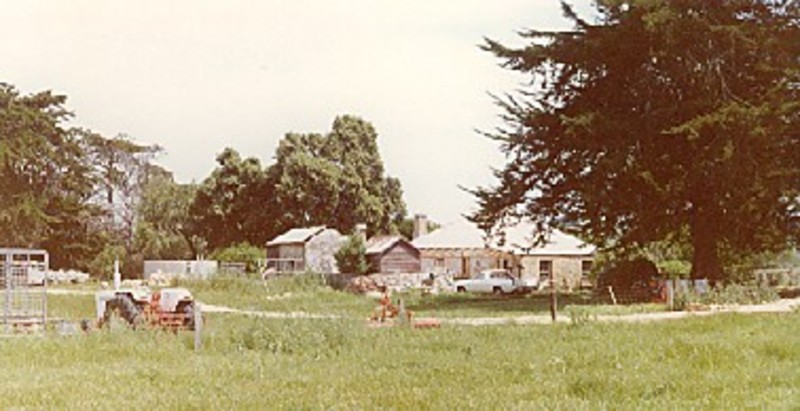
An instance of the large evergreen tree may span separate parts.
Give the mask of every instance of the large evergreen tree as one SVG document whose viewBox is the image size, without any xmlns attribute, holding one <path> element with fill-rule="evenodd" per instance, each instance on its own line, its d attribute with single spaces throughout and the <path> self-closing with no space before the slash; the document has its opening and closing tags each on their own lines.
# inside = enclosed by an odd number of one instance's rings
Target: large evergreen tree
<svg viewBox="0 0 800 411">
<path fill-rule="evenodd" d="M 794 0 L 600 0 L 596 2 L 597 19 L 588 23 L 563 2 L 564 15 L 574 23 L 573 32 L 528 31 L 522 35 L 529 44 L 520 48 L 508 47 L 488 39 L 484 47 L 503 60 L 504 67 L 531 75 L 532 82 L 518 94 L 499 99 L 506 124 L 490 135 L 500 141 L 509 161 L 497 174 L 499 184 L 476 190 L 482 209 L 472 217 L 487 228 L 509 216 L 532 216 L 545 226 L 563 226 L 565 221 L 598 244 L 620 249 L 635 248 L 688 227 L 693 251 L 692 277 L 725 278 L 720 257 L 726 251 L 744 253 L 782 247 L 793 237 L 790 219 L 800 194 L 800 7 Z"/>
</svg>

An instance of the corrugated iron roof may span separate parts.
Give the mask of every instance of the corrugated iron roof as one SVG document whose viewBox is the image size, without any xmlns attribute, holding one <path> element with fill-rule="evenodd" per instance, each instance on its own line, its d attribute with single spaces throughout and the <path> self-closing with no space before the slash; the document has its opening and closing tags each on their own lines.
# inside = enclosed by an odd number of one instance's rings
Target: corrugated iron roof
<svg viewBox="0 0 800 411">
<path fill-rule="evenodd" d="M 575 236 L 565 233 L 559 230 L 553 230 L 546 238 L 546 243 L 543 245 L 538 245 L 534 246 L 537 233 L 536 226 L 528 222 L 522 222 L 509 227 L 504 230 L 504 237 L 494 239 L 494 248 L 517 255 L 543 256 L 550 255 L 566 255 L 573 256 L 590 255 L 595 252 L 595 247 L 586 243 Z"/>
<path fill-rule="evenodd" d="M 476 225 L 467 221 L 460 221 L 455 223 L 447 224 L 436 230 L 413 240 L 412 244 L 419 249 L 467 249 L 486 248 L 486 244 L 484 239 L 485 233 L 479 229 Z"/>
<path fill-rule="evenodd" d="M 304 243 L 311 239 L 314 236 L 319 234 L 327 228 L 324 226 L 315 226 L 317 227 L 297 228 L 291 229 L 275 238 L 267 243 L 267 246 L 281 245 L 288 244 Z"/>
<path fill-rule="evenodd" d="M 380 254 L 386 251 L 390 248 L 396 243 L 404 239 L 400 236 L 376 236 L 368 240 L 365 246 L 365 254 Z"/>
<path fill-rule="evenodd" d="M 473 223 L 466 221 L 460 221 L 455 223 L 444 226 L 437 230 L 413 240 L 412 244 L 419 249 L 480 249 L 489 248 L 519 255 L 589 255 L 595 252 L 595 247 L 587 244 L 576 237 L 554 229 L 544 245 L 533 246 L 536 235 L 536 226 L 529 222 L 520 222 L 504 229 L 502 234 L 487 240 L 486 233 Z"/>
</svg>

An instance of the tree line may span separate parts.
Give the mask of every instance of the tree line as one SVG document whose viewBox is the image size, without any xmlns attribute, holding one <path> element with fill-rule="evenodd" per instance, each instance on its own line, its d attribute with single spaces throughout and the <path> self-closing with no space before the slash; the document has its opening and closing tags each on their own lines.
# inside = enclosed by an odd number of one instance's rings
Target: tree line
<svg viewBox="0 0 800 411">
<path fill-rule="evenodd" d="M 126 275 L 137 275 L 143 259 L 191 259 L 242 243 L 258 246 L 291 227 L 325 225 L 349 234 L 357 224 L 366 223 L 370 234 L 404 232 L 409 228 L 400 180 L 386 175 L 377 144 L 377 130 L 368 122 L 353 116 L 337 116 L 328 134 L 288 134 L 280 141 L 272 164 L 263 166 L 257 158 L 245 158 L 229 147 L 216 157 L 216 168 L 200 183 L 183 184 L 176 182 L 171 172 L 153 162 L 164 151 L 160 146 L 137 144 L 124 134 L 108 138 L 92 131 L 66 125 L 72 115 L 66 107 L 66 97 L 48 91 L 25 95 L 9 84 L 0 84 L 0 246 L 48 249 L 53 267 L 87 270 L 97 275 L 107 275 L 114 259 L 121 259 Z"/>
</svg>

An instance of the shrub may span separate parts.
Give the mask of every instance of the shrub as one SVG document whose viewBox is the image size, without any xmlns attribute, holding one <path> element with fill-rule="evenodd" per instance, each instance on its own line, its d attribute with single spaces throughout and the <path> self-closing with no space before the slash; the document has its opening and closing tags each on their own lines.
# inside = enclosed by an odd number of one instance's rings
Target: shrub
<svg viewBox="0 0 800 411">
<path fill-rule="evenodd" d="M 365 245 L 360 235 L 351 235 L 343 246 L 335 253 L 335 258 L 340 272 L 350 274 L 363 275 L 367 273 L 368 267 L 365 255 L 366 250 Z"/>
<path fill-rule="evenodd" d="M 754 286 L 749 286 L 736 284 L 732 284 L 727 286 L 714 289 L 706 295 L 706 300 L 712 304 L 757 304 L 774 301 L 780 298 L 777 293 L 773 288 Z"/>
<path fill-rule="evenodd" d="M 258 270 L 259 264 L 265 257 L 265 252 L 260 248 L 245 242 L 222 249 L 215 250 L 210 256 L 211 260 L 216 260 L 222 262 L 229 262 L 246 263 L 246 272 L 255 272 Z"/>
<path fill-rule="evenodd" d="M 651 280 L 658 277 L 658 270 L 654 263 L 644 258 L 634 258 L 636 259 L 613 262 L 608 269 L 604 271 L 598 276 L 597 285 L 597 291 L 601 294 L 607 293 L 608 287 L 612 287 L 618 300 L 626 303 L 646 301 L 653 297 L 650 285 Z"/>
<path fill-rule="evenodd" d="M 691 271 L 691 263 L 687 261 L 683 260 L 665 260 L 657 263 L 658 271 L 666 277 L 671 279 L 676 278 L 688 278 Z"/>
<path fill-rule="evenodd" d="M 679 311 L 687 308 L 688 306 L 696 304 L 703 305 L 745 305 L 766 303 L 774 301 L 780 298 L 778 294 L 774 289 L 766 287 L 752 286 L 736 284 L 732 284 L 727 286 L 715 288 L 704 294 L 700 294 L 693 290 L 676 293 L 674 300 L 674 309 Z"/>
<path fill-rule="evenodd" d="M 125 268 L 128 255 L 124 247 L 116 245 L 106 245 L 98 255 L 88 264 L 88 268 L 91 275 L 103 280 L 110 280 L 113 278 L 114 268 L 114 263 L 118 258 L 120 265 L 120 271 L 122 272 Z"/>
</svg>

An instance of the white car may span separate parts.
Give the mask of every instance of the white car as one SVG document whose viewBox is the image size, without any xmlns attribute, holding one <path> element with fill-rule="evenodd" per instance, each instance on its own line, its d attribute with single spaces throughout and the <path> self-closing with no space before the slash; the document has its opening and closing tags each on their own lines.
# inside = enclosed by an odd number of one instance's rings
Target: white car
<svg viewBox="0 0 800 411">
<path fill-rule="evenodd" d="M 456 280 L 454 285 L 457 292 L 465 292 L 488 293 L 500 294 L 518 292 L 525 292 L 533 290 L 536 285 L 527 281 L 512 276 L 508 270 L 504 269 L 491 269 L 482 271 L 470 279 Z"/>
</svg>

